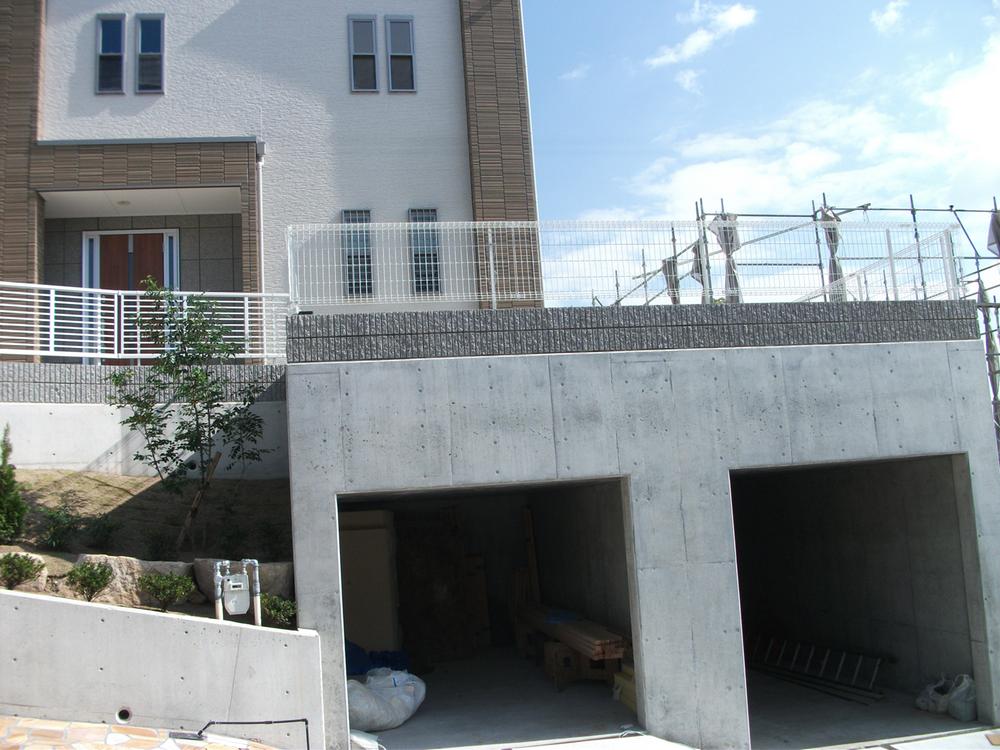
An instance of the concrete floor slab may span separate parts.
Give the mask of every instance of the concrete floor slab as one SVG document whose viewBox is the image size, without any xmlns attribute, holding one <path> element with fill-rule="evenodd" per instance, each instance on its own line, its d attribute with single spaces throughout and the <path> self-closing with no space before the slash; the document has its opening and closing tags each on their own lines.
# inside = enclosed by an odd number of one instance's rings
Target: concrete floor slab
<svg viewBox="0 0 1000 750">
<path fill-rule="evenodd" d="M 397 729 L 379 733 L 379 742 L 388 750 L 424 750 L 473 746 L 510 746 L 517 743 L 550 743 L 562 739 L 610 735 L 619 736 L 627 727 L 636 728 L 637 718 L 627 707 L 611 698 L 611 688 L 601 682 L 578 682 L 559 693 L 537 665 L 516 656 L 512 649 L 494 649 L 474 659 L 440 664 L 424 678 L 428 687 L 425 702 L 411 719 Z"/>
<path fill-rule="evenodd" d="M 914 740 L 925 735 L 945 734 L 982 729 L 981 724 L 959 722 L 947 715 L 933 714 L 917 709 L 912 695 L 889 690 L 884 700 L 868 706 L 838 698 L 752 671 L 748 673 L 751 744 L 753 750 L 795 750 L 873 748 L 891 747 L 902 750 L 901 746 L 892 743 L 899 740 Z M 919 750 L 953 750 L 950 745 L 934 746 L 919 746 Z M 983 739 L 977 747 L 988 748 L 988 743 Z M 918 750 L 906 744 L 905 750 Z M 955 750 L 966 747 L 956 745 Z"/>
</svg>

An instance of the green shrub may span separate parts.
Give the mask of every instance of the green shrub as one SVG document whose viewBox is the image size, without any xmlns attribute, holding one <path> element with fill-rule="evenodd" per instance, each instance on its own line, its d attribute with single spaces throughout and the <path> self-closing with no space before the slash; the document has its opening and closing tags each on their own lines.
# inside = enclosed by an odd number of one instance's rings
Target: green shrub
<svg viewBox="0 0 1000 750">
<path fill-rule="evenodd" d="M 20 488 L 15 478 L 15 467 L 8 461 L 12 451 L 12 445 L 9 437 L 10 427 L 6 424 L 0 444 L 0 543 L 9 544 L 14 542 L 23 532 L 24 520 L 28 508 L 21 495 Z"/>
<path fill-rule="evenodd" d="M 91 601 L 105 589 L 111 581 L 113 575 L 113 571 L 110 565 L 103 562 L 99 563 L 86 562 L 75 565 L 66 577 L 67 581 L 72 588 L 83 595 L 87 601 Z"/>
<path fill-rule="evenodd" d="M 69 540 L 79 529 L 81 525 L 81 520 L 78 515 L 64 505 L 56 508 L 39 508 L 43 518 L 43 526 L 40 538 L 41 545 L 53 550 L 65 550 Z"/>
<path fill-rule="evenodd" d="M 194 589 L 194 582 L 191 577 L 179 574 L 168 573 L 164 574 L 158 573 L 151 573 L 140 577 L 138 582 L 140 590 L 147 593 L 155 599 L 159 605 L 161 610 L 165 612 L 172 605 L 185 599 Z"/>
<path fill-rule="evenodd" d="M 45 567 L 43 562 L 37 561 L 27 554 L 8 553 L 0 556 L 0 580 L 7 589 L 12 589 L 21 584 L 36 579 Z"/>
<path fill-rule="evenodd" d="M 91 519 L 87 524 L 87 530 L 89 541 L 91 546 L 104 552 L 110 551 L 115 535 L 122 525 L 120 521 L 114 519 L 108 514 Z"/>
<path fill-rule="evenodd" d="M 279 627 L 292 628 L 297 614 L 297 607 L 295 602 L 280 596 L 267 593 L 261 593 L 261 605 L 264 617 L 268 623 Z"/>
</svg>

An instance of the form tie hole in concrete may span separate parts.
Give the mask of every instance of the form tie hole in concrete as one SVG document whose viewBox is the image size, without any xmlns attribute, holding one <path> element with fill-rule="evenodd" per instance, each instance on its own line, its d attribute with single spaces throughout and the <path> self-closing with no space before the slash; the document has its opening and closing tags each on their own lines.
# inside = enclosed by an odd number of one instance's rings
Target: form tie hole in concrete
<svg viewBox="0 0 1000 750">
<path fill-rule="evenodd" d="M 121 707 L 116 714 L 116 719 L 117 723 L 122 724 L 127 724 L 131 721 L 132 717 L 132 712 L 130 708 L 126 707 Z"/>
</svg>

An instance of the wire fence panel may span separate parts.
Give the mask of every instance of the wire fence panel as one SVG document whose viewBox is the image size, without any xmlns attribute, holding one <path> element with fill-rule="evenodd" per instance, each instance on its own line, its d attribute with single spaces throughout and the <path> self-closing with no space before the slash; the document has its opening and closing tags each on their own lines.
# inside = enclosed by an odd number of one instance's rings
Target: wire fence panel
<svg viewBox="0 0 1000 750">
<path fill-rule="evenodd" d="M 362 310 L 523 305 L 554 306 L 736 302 L 881 300 L 956 298 L 962 295 L 963 259 L 953 249 L 956 226 L 942 225 L 883 224 L 833 221 L 742 220 L 718 218 L 699 222 L 428 222 L 424 223 L 303 225 L 290 227 L 287 235 L 291 300 L 301 308 L 337 307 Z"/>
<path fill-rule="evenodd" d="M 163 349 L 144 335 L 138 321 L 140 316 L 153 321 L 163 316 L 162 308 L 139 292 L 0 282 L 0 355 L 70 357 L 91 360 L 143 360 L 156 357 Z M 289 311 L 288 295 L 184 292 L 173 292 L 175 301 L 183 310 L 196 298 L 210 303 L 212 318 L 225 329 L 224 340 L 236 344 L 238 359 L 276 359 L 285 357 L 285 319 Z"/>
</svg>

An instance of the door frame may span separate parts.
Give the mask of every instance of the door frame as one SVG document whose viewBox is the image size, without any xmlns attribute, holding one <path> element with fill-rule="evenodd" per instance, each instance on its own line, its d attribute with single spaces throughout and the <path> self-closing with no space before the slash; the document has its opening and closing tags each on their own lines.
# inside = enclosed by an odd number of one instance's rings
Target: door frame
<svg viewBox="0 0 1000 750">
<path fill-rule="evenodd" d="M 165 289 L 180 290 L 180 250 L 178 229 L 131 229 L 127 230 L 107 230 L 82 232 L 81 260 L 82 286 L 86 288 L 100 288 L 97 282 L 100 278 L 100 237 L 110 235 L 129 235 L 129 253 L 132 251 L 132 236 L 139 234 L 161 234 L 163 238 L 163 252 L 164 264 L 163 275 Z"/>
</svg>

